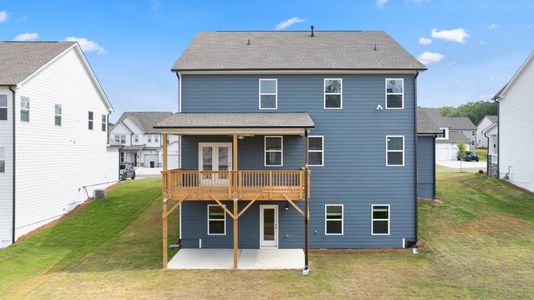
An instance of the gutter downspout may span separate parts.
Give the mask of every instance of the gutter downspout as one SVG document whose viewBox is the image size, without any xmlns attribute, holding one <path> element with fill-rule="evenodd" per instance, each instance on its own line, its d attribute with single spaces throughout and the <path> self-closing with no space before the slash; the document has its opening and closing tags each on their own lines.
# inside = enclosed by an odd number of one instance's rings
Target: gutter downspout
<svg viewBox="0 0 534 300">
<path fill-rule="evenodd" d="M 487 151 L 487 157 L 489 157 L 489 151 L 490 143 L 488 135 L 487 137 L 487 132 L 484 132 L 484 135 L 487 140 L 487 146 L 488 144 Z M 486 169 L 486 173 L 487 177 L 491 177 L 489 172 L 490 170 L 490 163 L 488 159 L 487 158 L 486 165 L 487 163 Z"/>
<path fill-rule="evenodd" d="M 434 135 L 433 138 L 433 177 L 433 199 L 436 199 L 436 177 L 436 172 L 435 168 L 436 164 L 436 141 L 437 135 Z"/>
<path fill-rule="evenodd" d="M 415 138 L 414 139 L 414 178 L 415 182 L 414 186 L 415 206 L 415 217 L 414 221 L 415 227 L 415 246 L 418 241 L 418 184 L 418 172 L 417 153 L 418 137 L 417 114 L 417 79 L 420 72 L 416 72 L 414 79 L 414 134 Z"/>
<path fill-rule="evenodd" d="M 14 244 L 16 240 L 16 209 L 15 204 L 16 206 L 16 146 L 16 137 L 15 133 L 16 129 L 16 91 L 12 88 L 17 86 L 9 86 L 9 89 L 12 93 L 12 141 L 12 177 L 13 175 L 12 182 L 12 244 Z"/>
<path fill-rule="evenodd" d="M 501 118 L 500 113 L 500 102 L 501 98 L 499 98 L 496 100 L 498 104 L 498 109 L 497 128 L 497 178 L 500 179 L 500 169 L 501 163 L 500 164 L 501 157 L 500 150 L 501 140 L 500 142 L 501 137 L 500 122 Z"/>
</svg>

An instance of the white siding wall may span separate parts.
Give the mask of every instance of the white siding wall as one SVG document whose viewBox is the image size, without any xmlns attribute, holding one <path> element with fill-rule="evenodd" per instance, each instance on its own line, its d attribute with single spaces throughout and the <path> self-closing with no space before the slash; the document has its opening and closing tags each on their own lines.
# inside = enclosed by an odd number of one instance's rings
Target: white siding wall
<svg viewBox="0 0 534 300">
<path fill-rule="evenodd" d="M 504 96 L 499 105 L 500 117 L 499 115 L 500 154 L 500 166 L 499 164 L 500 177 L 502 178 L 510 171 L 510 181 L 516 185 L 534 192 L 534 134 L 534 63 L 530 63 L 519 76 Z"/>
<path fill-rule="evenodd" d="M 131 136 L 132 132 L 125 126 L 121 123 L 119 123 L 111 130 L 110 137 L 113 139 L 115 139 L 115 135 L 125 135 L 126 144 L 124 145 L 131 145 Z"/>
<path fill-rule="evenodd" d="M 12 110 L 13 106 L 12 99 L 12 93 L 7 87 L 0 87 L 0 94 L 7 95 L 8 109 L 8 119 L 5 121 L 0 121 L 0 147 L 5 147 L 5 156 L 6 160 L 5 173 L 0 173 L 0 249 L 11 244 L 12 234 L 12 184 L 13 165 L 12 158 L 13 154 L 12 135 Z"/>
<path fill-rule="evenodd" d="M 16 226 L 16 233 L 18 237 L 66 213 L 88 197 L 83 186 L 118 180 L 118 155 L 116 147 L 108 149 L 106 132 L 101 130 L 100 121 L 101 114 L 106 114 L 107 110 L 76 51 L 72 49 L 21 87 L 17 92 L 17 103 L 20 103 L 20 96 L 30 97 L 30 123 L 21 123 L 17 112 L 16 141 L 17 145 Z M 62 127 L 54 126 L 54 107 L 56 103 L 62 105 Z M 88 111 L 93 111 L 95 116 L 94 130 L 88 130 Z"/>
<path fill-rule="evenodd" d="M 487 139 L 484 135 L 483 130 L 489 127 L 492 123 L 487 117 L 484 117 L 477 127 L 476 136 L 476 147 L 479 148 L 483 148 L 488 147 L 488 143 Z"/>
<path fill-rule="evenodd" d="M 476 136 L 475 138 L 476 131 L 474 130 L 464 130 L 462 131 L 467 138 L 469 138 L 469 145 L 474 145 Z"/>
</svg>

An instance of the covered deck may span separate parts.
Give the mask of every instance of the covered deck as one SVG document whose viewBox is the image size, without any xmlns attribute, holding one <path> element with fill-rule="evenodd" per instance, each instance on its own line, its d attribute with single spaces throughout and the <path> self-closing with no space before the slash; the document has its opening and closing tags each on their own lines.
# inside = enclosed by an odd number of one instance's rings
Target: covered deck
<svg viewBox="0 0 534 300">
<path fill-rule="evenodd" d="M 233 249 L 218 249 L 217 255 L 222 257 L 231 250 L 233 269 L 244 268 L 248 265 L 253 266 L 263 266 L 262 262 L 256 263 L 249 259 L 250 263 L 239 263 L 241 257 L 246 262 L 249 257 L 265 257 L 264 253 L 270 253 L 270 258 L 282 255 L 283 249 L 258 249 L 262 251 L 239 250 L 238 245 L 238 219 L 257 201 L 286 201 L 303 216 L 305 236 L 304 251 L 300 249 L 296 253 L 304 252 L 302 260 L 296 255 L 288 256 L 300 260 L 299 266 L 308 269 L 308 218 L 309 178 L 307 142 L 309 130 L 315 126 L 308 113 L 176 113 L 154 127 L 163 131 L 163 169 L 162 173 L 163 189 L 163 268 L 186 266 L 181 263 L 187 260 L 188 255 L 208 253 L 210 249 L 181 249 L 168 266 L 167 247 L 167 217 L 185 201 L 209 201 L 217 203 L 233 221 Z M 240 139 L 257 135 L 300 136 L 304 137 L 304 164 L 300 170 L 238 170 L 238 144 Z M 203 165 L 197 170 L 167 169 L 167 138 L 169 134 L 185 136 L 219 136 L 232 137 L 231 150 L 232 162 L 229 170 L 206 170 Z M 233 200 L 233 209 L 229 209 L 221 201 Z M 238 201 L 247 201 L 246 206 L 239 211 Z M 295 204 L 295 201 L 304 201 L 304 209 Z M 174 202 L 169 210 L 168 202 Z M 267 262 L 264 268 L 271 268 Z M 276 263 L 271 266 L 281 265 Z"/>
</svg>

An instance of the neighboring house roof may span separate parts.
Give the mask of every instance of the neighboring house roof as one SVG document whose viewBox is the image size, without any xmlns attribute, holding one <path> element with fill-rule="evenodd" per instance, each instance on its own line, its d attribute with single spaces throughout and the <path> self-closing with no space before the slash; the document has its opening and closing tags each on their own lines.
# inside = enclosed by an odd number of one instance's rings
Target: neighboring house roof
<svg viewBox="0 0 534 300">
<path fill-rule="evenodd" d="M 110 111 L 113 110 L 112 106 L 96 77 L 77 42 L 66 41 L 28 42 L 5 41 L 0 43 L 0 85 L 17 85 L 21 84 L 45 67 L 68 50 L 74 47 L 78 52 L 82 61 L 104 102 Z"/>
<path fill-rule="evenodd" d="M 493 123 L 481 131 L 485 133 L 492 129 L 498 125 L 497 122 L 493 122 Z"/>
<path fill-rule="evenodd" d="M 127 151 L 138 151 L 143 149 L 144 147 L 144 145 L 133 145 L 131 146 L 124 146 L 123 145 L 122 150 Z"/>
<path fill-rule="evenodd" d="M 454 131 L 449 131 L 449 138 L 446 140 L 444 140 L 436 139 L 437 144 L 438 143 L 458 143 L 462 140 L 465 144 L 469 144 L 470 143 L 470 139 L 461 131 L 453 130 Z"/>
<path fill-rule="evenodd" d="M 313 128 L 315 125 L 309 114 L 305 112 L 296 113 L 255 112 L 244 112 L 242 113 L 176 113 L 156 125 L 155 128 Z"/>
<path fill-rule="evenodd" d="M 480 121 L 477 125 L 477 127 L 480 126 L 480 125 L 486 117 L 491 123 L 492 123 L 496 122 L 498 118 L 498 116 L 496 115 L 485 115 Z"/>
<path fill-rule="evenodd" d="M 422 109 L 418 107 L 417 116 L 417 126 L 418 134 L 441 134 L 442 132 L 439 128 L 431 119 L 426 113 L 425 110 Z"/>
<path fill-rule="evenodd" d="M 504 97 L 510 88 L 514 84 L 518 77 L 520 77 L 523 72 L 534 60 L 534 51 L 532 51 L 527 58 L 516 72 L 510 81 L 503 86 L 492 99 L 492 100 L 499 101 Z"/>
<path fill-rule="evenodd" d="M 384 31 L 315 31 L 313 38 L 308 31 L 223 31 L 221 32 L 201 32 L 197 34 L 173 66 L 172 71 L 217 70 L 328 70 L 336 69 L 341 70 L 426 70 L 425 66 L 416 59 Z"/>
<path fill-rule="evenodd" d="M 420 111 L 424 111 L 427 116 L 432 120 L 435 125 L 441 128 L 447 127 L 450 130 L 476 130 L 476 127 L 470 119 L 466 117 L 450 117 L 441 115 L 438 108 L 420 108 L 419 107 Z"/>
<path fill-rule="evenodd" d="M 117 122 L 116 121 L 114 127 L 121 123 L 126 117 L 133 122 L 145 133 L 160 133 L 160 130 L 154 128 L 154 125 L 172 115 L 172 112 L 124 112 L 121 116 Z"/>
</svg>

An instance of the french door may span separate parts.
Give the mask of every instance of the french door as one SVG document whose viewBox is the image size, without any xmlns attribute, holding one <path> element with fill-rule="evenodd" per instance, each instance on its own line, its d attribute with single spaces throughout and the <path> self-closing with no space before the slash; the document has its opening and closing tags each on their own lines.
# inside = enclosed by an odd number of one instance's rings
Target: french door
<svg viewBox="0 0 534 300">
<path fill-rule="evenodd" d="M 199 170 L 204 171 L 228 171 L 232 169 L 232 143 L 199 143 Z M 228 174 L 220 173 L 212 174 L 208 172 L 201 176 L 201 184 L 209 186 L 227 186 L 229 182 Z"/>
</svg>

